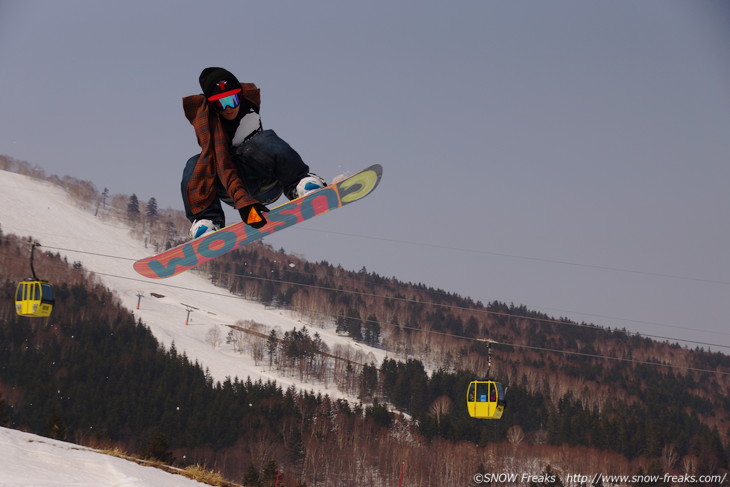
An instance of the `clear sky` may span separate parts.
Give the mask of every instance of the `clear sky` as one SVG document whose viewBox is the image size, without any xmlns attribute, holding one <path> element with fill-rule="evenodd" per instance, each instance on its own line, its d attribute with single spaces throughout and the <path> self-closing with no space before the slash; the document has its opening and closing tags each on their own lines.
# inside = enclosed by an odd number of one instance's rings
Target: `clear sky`
<svg viewBox="0 0 730 487">
<path fill-rule="evenodd" d="M 198 151 L 194 132 L 182 114 L 181 97 L 200 92 L 196 79 L 205 66 L 223 66 L 262 89 L 262 121 L 298 150 L 314 171 L 328 179 L 379 162 L 385 167 L 381 187 L 364 201 L 269 238 L 270 244 L 309 258 L 425 284 L 485 301 L 498 300 L 577 320 L 651 334 L 730 346 L 730 194 L 730 2 L 719 0 L 615 0 L 393 1 L 194 1 L 0 0 L 0 153 L 41 166 L 49 173 L 86 179 L 117 194 L 136 194 L 143 202 L 154 196 L 162 207 L 182 208 L 178 185 L 185 161 Z"/>
</svg>

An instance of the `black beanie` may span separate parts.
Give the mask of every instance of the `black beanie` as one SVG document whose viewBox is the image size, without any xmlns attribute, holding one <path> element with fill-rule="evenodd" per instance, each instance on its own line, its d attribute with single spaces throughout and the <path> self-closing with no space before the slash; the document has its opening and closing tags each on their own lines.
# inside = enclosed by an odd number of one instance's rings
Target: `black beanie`
<svg viewBox="0 0 730 487">
<path fill-rule="evenodd" d="M 234 90 L 241 91 L 241 84 L 233 74 L 223 68 L 217 67 L 207 67 L 201 73 L 199 79 L 200 86 L 206 98 L 222 93 Z"/>
</svg>

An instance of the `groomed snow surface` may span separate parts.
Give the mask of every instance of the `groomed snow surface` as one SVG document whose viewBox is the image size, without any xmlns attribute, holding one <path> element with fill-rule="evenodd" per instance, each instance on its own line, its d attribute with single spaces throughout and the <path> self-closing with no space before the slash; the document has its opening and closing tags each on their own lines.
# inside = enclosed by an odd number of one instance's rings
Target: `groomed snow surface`
<svg viewBox="0 0 730 487">
<path fill-rule="evenodd" d="M 190 487 L 207 485 L 181 476 L 94 451 L 85 447 L 0 427 L 0 487 Z"/>
</svg>

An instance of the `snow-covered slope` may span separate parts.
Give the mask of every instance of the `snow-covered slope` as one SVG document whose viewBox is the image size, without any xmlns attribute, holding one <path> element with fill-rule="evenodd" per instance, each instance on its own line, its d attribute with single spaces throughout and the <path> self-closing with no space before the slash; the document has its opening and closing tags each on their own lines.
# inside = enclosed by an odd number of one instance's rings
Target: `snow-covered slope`
<svg viewBox="0 0 730 487">
<path fill-rule="evenodd" d="M 51 183 L 0 170 L 0 226 L 3 232 L 35 238 L 48 250 L 67 256 L 69 262 L 81 262 L 86 269 L 95 273 L 107 286 L 118 294 L 124 306 L 131 310 L 149 326 L 157 339 L 167 347 L 174 343 L 177 350 L 208 369 L 215 381 L 230 377 L 276 380 L 284 389 L 292 385 L 336 397 L 347 397 L 332 384 L 311 383 L 299 384 L 296 377 L 281 377 L 264 365 L 256 366 L 250 355 L 237 353 L 223 339 L 221 346 L 214 348 L 205 339 L 212 327 L 219 326 L 221 335 L 224 339 L 229 330 L 227 326 L 241 320 L 252 320 L 268 327 L 286 331 L 307 325 L 313 335 L 316 331 L 331 348 L 338 343 L 372 354 L 376 364 L 381 363 L 386 351 L 363 346 L 336 334 L 332 326 L 314 327 L 289 311 L 266 309 L 263 305 L 242 299 L 214 286 L 206 279 L 190 272 L 160 281 L 146 279 L 138 275 L 131 266 L 134 261 L 153 253 L 152 249 L 145 249 L 143 243 L 131 236 L 129 227 L 124 223 L 105 221 L 94 216 L 92 212 L 79 208 L 62 189 Z M 195 308 L 190 315 L 189 326 L 185 325 L 188 314 L 186 305 Z M 140 310 L 136 310 L 139 293 L 143 293 Z"/>
<path fill-rule="evenodd" d="M 0 427 L 0 487 L 68 487 L 118 487 L 122 486 L 147 487 L 201 487 L 206 485 L 178 475 L 94 451 L 90 449 L 72 444 Z"/>
</svg>

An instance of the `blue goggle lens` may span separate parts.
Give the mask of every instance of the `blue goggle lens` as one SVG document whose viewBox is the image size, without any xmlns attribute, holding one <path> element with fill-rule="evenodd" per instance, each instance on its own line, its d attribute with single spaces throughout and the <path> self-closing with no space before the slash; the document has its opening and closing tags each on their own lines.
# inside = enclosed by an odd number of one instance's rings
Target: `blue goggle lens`
<svg viewBox="0 0 730 487">
<path fill-rule="evenodd" d="M 212 102 L 214 106 L 217 110 L 222 111 L 228 108 L 236 108 L 240 103 L 239 94 L 234 94 L 229 96 L 216 100 Z"/>
</svg>

